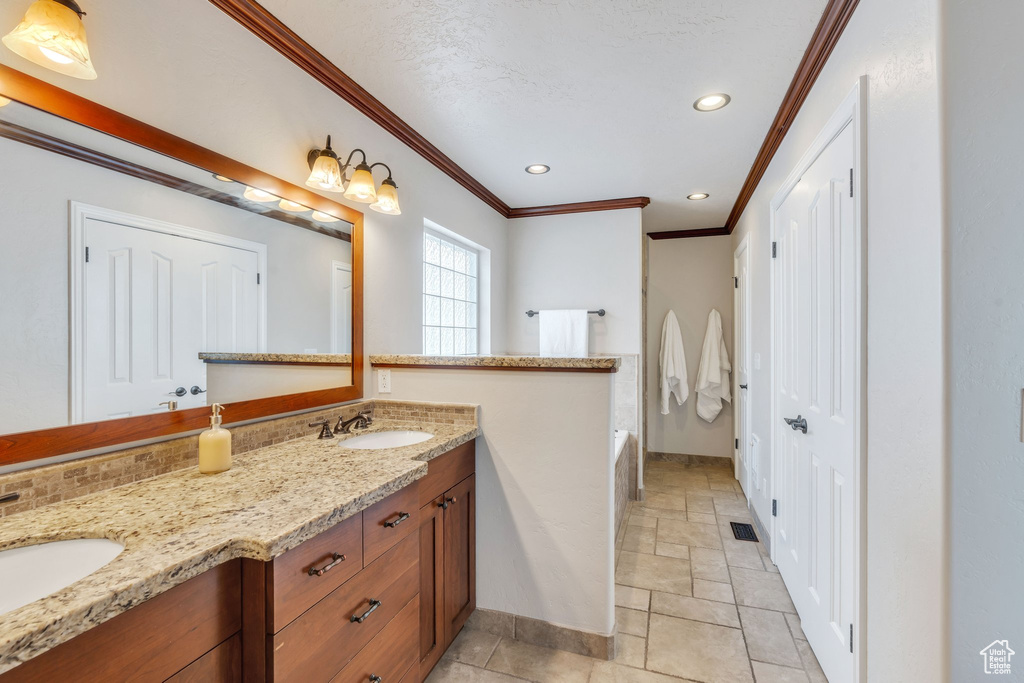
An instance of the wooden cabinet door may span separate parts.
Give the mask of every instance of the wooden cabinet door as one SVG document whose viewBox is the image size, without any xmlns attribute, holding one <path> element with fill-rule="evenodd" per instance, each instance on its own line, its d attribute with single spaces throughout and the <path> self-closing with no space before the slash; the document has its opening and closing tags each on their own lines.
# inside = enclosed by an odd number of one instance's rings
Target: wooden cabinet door
<svg viewBox="0 0 1024 683">
<path fill-rule="evenodd" d="M 419 666 L 420 680 L 424 679 L 437 663 L 446 648 L 445 633 L 444 602 L 444 522 L 444 497 L 439 497 L 420 508 L 420 522 L 419 531 L 421 580 L 420 591 L 420 643 L 419 648 L 420 662 Z"/>
<path fill-rule="evenodd" d="M 475 608 L 476 598 L 475 553 L 475 475 L 471 475 L 447 491 L 444 498 L 448 505 L 444 512 L 443 534 L 444 556 L 444 598 L 445 646 L 450 645 Z"/>
</svg>

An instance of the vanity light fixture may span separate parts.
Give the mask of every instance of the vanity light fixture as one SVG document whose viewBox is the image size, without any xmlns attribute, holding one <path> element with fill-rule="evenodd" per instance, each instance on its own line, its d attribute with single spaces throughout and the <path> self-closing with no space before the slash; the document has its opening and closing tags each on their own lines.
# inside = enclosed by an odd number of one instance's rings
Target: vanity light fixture
<svg viewBox="0 0 1024 683">
<path fill-rule="evenodd" d="M 731 98 L 728 94 L 722 93 L 715 93 L 700 97 L 693 104 L 694 109 L 701 112 L 706 112 L 715 111 L 721 109 L 730 103 Z"/>
<path fill-rule="evenodd" d="M 90 58 L 84 25 L 81 18 L 86 15 L 74 0 L 35 0 L 28 8 L 21 22 L 2 39 L 3 43 L 16 54 L 34 63 L 64 75 L 86 80 L 97 79 L 97 74 Z"/>
<path fill-rule="evenodd" d="M 537 175 L 548 173 L 550 170 L 550 166 L 543 164 L 533 164 L 526 167 L 525 171 L 530 174 Z"/>
<path fill-rule="evenodd" d="M 687 196 L 687 199 L 696 201 L 701 200 L 707 199 L 710 195 L 707 193 L 694 193 Z"/>
<path fill-rule="evenodd" d="M 329 214 L 320 211 L 314 210 L 312 214 L 312 218 L 317 221 L 323 223 L 331 223 L 340 221 L 341 220 Z"/>
<path fill-rule="evenodd" d="M 281 199 L 278 205 L 280 209 L 291 212 L 301 213 L 309 210 L 306 206 L 287 199 Z"/>
<path fill-rule="evenodd" d="M 244 197 L 252 201 L 263 203 L 278 201 L 278 197 L 272 194 L 259 189 L 247 186 L 243 194 Z"/>
<path fill-rule="evenodd" d="M 324 149 L 311 149 L 307 155 L 307 162 L 311 172 L 305 184 L 310 187 L 331 192 L 343 192 L 345 198 L 357 202 L 370 204 L 372 210 L 391 215 L 399 215 L 401 212 L 398 200 L 397 185 L 392 177 L 390 168 L 386 164 L 380 163 L 369 164 L 364 151 L 358 148 L 353 150 L 343 164 L 331 147 L 331 138 L 329 135 Z M 388 176 L 377 190 L 371 170 L 377 166 L 384 166 L 388 171 Z M 353 158 L 358 153 L 363 160 L 353 167 Z M 346 170 L 353 168 L 351 178 L 346 177 Z"/>
</svg>

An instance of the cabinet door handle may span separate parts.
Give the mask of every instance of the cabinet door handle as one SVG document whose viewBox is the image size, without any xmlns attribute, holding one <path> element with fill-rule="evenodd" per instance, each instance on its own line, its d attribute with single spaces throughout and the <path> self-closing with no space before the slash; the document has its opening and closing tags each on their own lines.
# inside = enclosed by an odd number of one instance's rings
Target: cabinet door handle
<svg viewBox="0 0 1024 683">
<path fill-rule="evenodd" d="M 397 527 L 401 523 L 410 518 L 410 513 L 400 512 L 398 518 L 393 521 L 385 521 L 384 524 L 385 527 L 392 528 Z"/>
<path fill-rule="evenodd" d="M 443 499 L 442 502 L 438 503 L 437 506 L 445 510 L 449 507 L 449 503 L 447 499 Z"/>
<path fill-rule="evenodd" d="M 376 675 L 377 674 L 371 674 L 369 681 L 371 683 L 382 683 L 382 679 L 381 677 Z"/>
<path fill-rule="evenodd" d="M 358 623 L 363 623 L 377 608 L 381 606 L 381 601 L 374 599 L 370 599 L 369 608 L 361 615 L 351 615 L 351 622 Z"/>
<path fill-rule="evenodd" d="M 446 499 L 446 502 L 450 504 L 455 504 L 458 502 L 457 497 L 453 496 L 451 497 Z"/>
<path fill-rule="evenodd" d="M 333 568 L 347 559 L 346 555 L 334 552 L 331 557 L 331 562 L 318 570 L 315 566 L 311 566 L 308 571 L 308 576 L 321 576 Z"/>
</svg>

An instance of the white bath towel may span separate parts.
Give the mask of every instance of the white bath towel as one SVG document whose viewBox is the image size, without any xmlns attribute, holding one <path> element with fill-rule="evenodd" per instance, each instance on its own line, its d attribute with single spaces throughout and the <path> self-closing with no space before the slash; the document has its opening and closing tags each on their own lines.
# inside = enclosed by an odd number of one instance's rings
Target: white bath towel
<svg viewBox="0 0 1024 683">
<path fill-rule="evenodd" d="M 677 405 L 681 405 L 687 400 L 689 392 L 685 357 L 681 334 L 677 318 L 671 309 L 666 316 L 663 324 L 659 362 L 661 401 L 661 414 L 666 415 L 670 412 L 670 398 L 674 393 Z"/>
<path fill-rule="evenodd" d="M 695 389 L 697 394 L 697 404 L 696 409 L 698 416 L 708 422 L 712 422 L 722 410 L 722 401 L 731 402 L 730 378 L 731 368 L 722 332 L 721 317 L 717 310 L 712 309 L 708 318 L 708 324 L 703 346 Z"/>
<path fill-rule="evenodd" d="M 540 315 L 540 357 L 587 357 L 589 346 L 589 324 L 587 310 L 541 310 Z"/>
</svg>

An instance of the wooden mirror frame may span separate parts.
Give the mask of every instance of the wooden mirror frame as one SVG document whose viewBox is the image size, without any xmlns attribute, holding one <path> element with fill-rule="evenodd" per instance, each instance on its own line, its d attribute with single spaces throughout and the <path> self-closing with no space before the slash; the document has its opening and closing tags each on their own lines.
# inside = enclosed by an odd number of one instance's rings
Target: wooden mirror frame
<svg viewBox="0 0 1024 683">
<path fill-rule="evenodd" d="M 12 100 L 216 174 L 222 175 L 343 219 L 352 225 L 352 384 L 348 386 L 225 404 L 225 423 L 230 424 L 342 403 L 363 398 L 363 213 L 234 160 L 6 66 L 0 64 L 0 95 Z M 209 424 L 210 408 L 206 406 L 178 411 L 57 427 L 27 432 L 0 435 L 0 466 L 4 466 L 168 436 L 203 429 Z"/>
</svg>

